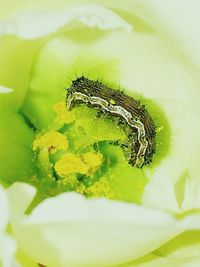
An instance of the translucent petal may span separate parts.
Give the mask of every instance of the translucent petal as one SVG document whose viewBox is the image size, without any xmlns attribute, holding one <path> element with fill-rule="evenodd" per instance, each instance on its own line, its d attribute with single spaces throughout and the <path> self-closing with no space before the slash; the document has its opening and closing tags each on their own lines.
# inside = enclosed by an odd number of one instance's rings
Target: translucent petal
<svg viewBox="0 0 200 267">
<path fill-rule="evenodd" d="M 21 267 L 15 259 L 16 248 L 16 242 L 10 236 L 3 234 L 5 235 L 1 235 L 0 233 L 0 266 L 3 267 Z"/>
<path fill-rule="evenodd" d="M 29 205 L 32 201 L 36 193 L 36 189 L 32 186 L 31 186 L 26 183 L 21 183 L 17 182 L 15 183 L 7 189 L 7 193 L 11 210 L 12 210 L 11 216 L 20 215 L 22 215 L 25 211 Z"/>
<path fill-rule="evenodd" d="M 86 5 L 77 5 L 77 6 L 58 11 L 59 10 L 49 11 L 35 11 L 23 13 L 14 18 L 9 21 L 0 23 L 0 34 L 15 34 L 22 38 L 27 39 L 31 39 L 38 38 L 56 31 L 60 28 L 66 24 L 70 23 L 72 21 L 77 20 L 89 27 L 95 27 L 101 29 L 114 29 L 121 28 L 130 31 L 132 27 L 115 13 L 100 6 L 94 5 L 84 4 Z"/>
<path fill-rule="evenodd" d="M 199 14 L 200 2 L 197 0 L 193 0 L 189 1 L 185 0 L 177 0 L 175 1 L 171 0 L 162 2 L 158 0 L 141 0 L 141 6 L 146 9 L 147 9 L 145 13 L 147 21 L 151 21 L 152 25 L 156 25 L 156 26 L 162 36 L 170 33 L 174 43 L 180 49 L 186 54 L 188 55 L 188 65 L 192 60 L 199 69 L 200 67 L 200 51 L 199 53 L 200 38 L 198 34 L 196 34 L 198 31 L 200 23 Z M 178 14 L 176 13 L 178 9 Z M 143 12 L 144 15 L 144 9 Z"/>
<path fill-rule="evenodd" d="M 185 184 L 185 192 L 184 199 L 182 205 L 183 210 L 198 209 L 200 208 L 200 184 L 198 180 L 197 179 L 193 181 L 188 179 Z"/>
<path fill-rule="evenodd" d="M 44 41 L 45 40 L 38 40 L 30 42 L 26 41 L 20 39 L 15 36 L 0 36 L 0 59 L 2 66 L 0 74 L 0 81 L 1 89 L 6 88 L 12 88 L 13 92 L 9 94 L 0 94 L 0 107 L 3 108 L 3 107 L 8 108 L 15 110 L 19 110 L 23 102 L 28 89 L 27 86 L 31 69 L 32 62 L 39 48 Z"/>
<path fill-rule="evenodd" d="M 16 246 L 16 242 L 6 233 L 7 229 L 7 226 L 9 222 L 9 205 L 7 195 L 5 189 L 3 189 L 0 185 L 0 266 L 3 267 L 19 267 L 18 263 L 15 260 Z"/>
<path fill-rule="evenodd" d="M 22 250 L 34 260 L 48 266 L 108 266 L 121 263 L 126 262 L 144 255 L 149 252 L 157 248 L 175 236 L 182 231 L 182 227 L 177 226 L 177 220 L 169 214 L 158 210 L 150 209 L 135 205 L 101 199 L 89 200 L 78 194 L 74 193 L 65 193 L 56 197 L 46 200 L 34 209 L 30 215 L 13 216 L 12 224 L 13 230 Z M 27 204 L 33 195 L 32 190 L 18 184 L 9 189 L 9 198 L 14 209 L 15 215 L 22 210 L 23 204 L 18 207 L 15 205 L 17 195 L 18 202 Z"/>
<path fill-rule="evenodd" d="M 186 259 L 184 260 L 191 259 L 200 258 L 200 252 L 199 254 L 200 248 L 200 231 L 188 231 L 184 233 L 183 233 L 164 245 L 159 248 L 157 252 L 159 255 L 174 259 Z"/>
<path fill-rule="evenodd" d="M 146 185 L 143 196 L 143 204 L 147 206 L 156 207 L 162 209 L 169 210 L 175 212 L 179 212 L 180 210 L 177 201 L 173 184 L 169 177 L 171 177 L 166 173 L 168 172 L 162 173 L 162 169 L 160 174 L 159 171 L 147 185 Z"/>
<path fill-rule="evenodd" d="M 12 186 L 8 191 L 10 202 L 15 215 L 12 220 L 12 226 L 16 237 L 20 245 L 21 250 L 34 260 L 48 266 L 109 266 L 126 262 L 145 255 L 149 252 L 159 248 L 159 252 L 164 257 L 153 259 L 152 264 L 160 263 L 160 266 L 166 266 L 171 263 L 175 267 L 187 263 L 192 264 L 198 261 L 198 235 L 194 233 L 195 238 L 188 232 L 182 234 L 177 237 L 176 236 L 187 229 L 192 230 L 199 229 L 200 216 L 197 214 L 189 215 L 180 220 L 174 218 L 168 213 L 161 211 L 131 204 L 103 199 L 97 199 L 89 200 L 78 194 L 74 193 L 65 193 L 56 197 L 47 199 L 34 209 L 30 215 L 23 215 L 22 212 L 31 200 L 35 193 L 35 191 L 32 187 L 18 183 Z M 136 261 L 131 265 L 124 265 L 127 266 L 149 266 L 144 263 L 140 264 Z M 19 200 L 20 205 L 16 205 L 16 196 Z M 179 258 L 185 256 L 185 261 Z M 91 247 L 93 252 L 91 255 Z"/>
</svg>

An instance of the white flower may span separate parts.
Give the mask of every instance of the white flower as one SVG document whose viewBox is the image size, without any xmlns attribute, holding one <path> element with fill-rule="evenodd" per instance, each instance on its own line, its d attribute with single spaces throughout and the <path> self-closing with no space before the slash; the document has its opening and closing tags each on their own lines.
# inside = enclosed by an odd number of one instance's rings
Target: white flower
<svg viewBox="0 0 200 267">
<path fill-rule="evenodd" d="M 111 83 L 117 80 L 131 90 L 137 89 L 138 94 L 154 100 L 163 110 L 170 124 L 170 148 L 166 157 L 153 168 L 143 171 L 149 180 L 144 191 L 141 205 L 103 199 L 88 199 L 76 193 L 64 193 L 56 197 L 50 198 L 39 204 L 28 216 L 25 212 L 35 195 L 35 189 L 28 185 L 16 183 L 7 190 L 10 202 L 12 231 L 21 251 L 35 262 L 51 267 L 65 267 L 114 266 L 131 262 L 124 266 L 149 267 L 153 266 L 196 267 L 200 265 L 200 214 L 199 149 L 200 109 L 199 70 L 200 58 L 199 51 L 200 39 L 198 35 L 199 19 L 198 11 L 200 6 L 198 1 L 176 0 L 160 1 L 156 0 L 128 1 L 112 1 L 106 3 L 99 1 L 90 1 L 86 4 L 81 1 L 69 2 L 61 1 L 59 6 L 55 3 L 40 3 L 34 7 L 29 3 L 22 9 L 16 5 L 15 9 L 20 12 L 11 12 L 4 6 L 6 12 L 0 24 L 0 33 L 9 35 L 1 37 L 1 48 L 6 54 L 0 56 L 10 71 L 8 76 L 4 70 L 0 78 L 2 92 L 8 92 L 7 88 L 14 88 L 13 99 L 6 97 L 6 102 L 2 101 L 2 110 L 7 108 L 5 103 L 13 103 L 13 110 L 19 110 L 24 99 L 31 70 L 31 64 L 34 58 L 34 73 L 29 82 L 30 89 L 26 104 L 29 108 L 27 113 L 35 115 L 36 107 L 41 111 L 36 121 L 39 127 L 48 122 L 52 98 L 56 97 L 58 86 L 57 79 L 61 80 L 59 85 L 63 85 L 65 72 L 86 71 L 101 68 L 103 76 L 109 77 Z M 102 29 L 101 36 L 89 42 L 79 43 L 73 34 L 71 39 L 63 35 L 67 29 L 80 31 L 86 27 Z M 42 96 L 41 90 L 50 101 L 45 108 L 40 109 Z M 14 48 L 15 59 L 10 60 L 10 52 L 7 48 L 9 43 Z M 47 89 L 44 82 L 43 77 L 50 77 Z M 2 253 L 2 263 L 8 258 L 6 253 Z M 1 226 L 4 232 L 8 219 Z M 22 142 L 20 134 L 14 137 Z M 101 61 L 104 67 L 100 64 L 95 65 L 95 61 Z M 53 35 L 56 30 L 61 35 Z M 25 50 L 19 52 L 18 46 Z M 35 58 L 42 44 L 39 55 Z M 1 218 L 8 218 L 4 213 Z M 76 64 L 77 58 L 82 59 Z M 13 252 L 11 244 L 9 248 Z"/>
<path fill-rule="evenodd" d="M 112 266 L 138 258 L 158 248 L 173 238 L 187 230 L 199 230 L 200 214 L 194 214 L 179 218 L 169 213 L 158 209 L 154 209 L 141 206 L 103 199 L 97 199 L 89 200 L 75 193 L 65 193 L 53 198 L 47 199 L 37 207 L 33 211 L 29 216 L 23 214 L 35 194 L 35 190 L 30 186 L 23 184 L 15 184 L 7 191 L 12 209 L 12 224 L 15 237 L 19 241 L 19 245 L 25 254 L 31 257 L 34 261 L 51 267 L 58 266 Z M 166 259 L 154 256 L 152 265 L 158 262 L 178 264 L 174 266 L 181 266 L 187 262 L 196 262 L 200 261 L 197 249 L 200 245 L 198 242 L 193 244 L 192 250 L 186 245 L 185 252 L 175 240 L 175 249 L 171 243 L 172 250 Z M 170 252 L 170 247 L 161 249 L 161 253 L 168 249 Z M 182 237 L 183 244 L 188 242 Z"/>
</svg>

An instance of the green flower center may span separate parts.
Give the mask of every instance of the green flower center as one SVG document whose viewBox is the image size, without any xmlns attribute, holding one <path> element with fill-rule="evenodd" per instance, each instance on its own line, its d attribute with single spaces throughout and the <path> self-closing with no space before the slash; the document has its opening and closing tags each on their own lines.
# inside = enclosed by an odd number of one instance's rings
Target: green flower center
<svg viewBox="0 0 200 267">
<path fill-rule="evenodd" d="M 38 168 L 38 173 L 37 177 L 33 177 L 35 183 L 37 178 L 39 190 L 35 201 L 36 203 L 47 197 L 63 192 L 70 191 L 74 191 L 83 194 L 88 197 L 105 197 L 111 199 L 140 203 L 141 197 L 145 185 L 148 181 L 145 172 L 149 165 L 139 168 L 134 167 L 128 163 L 123 151 L 119 145 L 127 140 L 127 133 L 125 128 L 116 123 L 116 117 L 108 116 L 105 114 L 99 117 L 99 110 L 91 108 L 85 105 L 79 105 L 70 110 L 67 109 L 65 101 L 54 104 L 53 108 L 56 114 L 55 118 L 49 126 L 48 130 L 42 131 L 37 134 L 32 146 L 32 148 L 35 153 L 35 158 Z M 156 141 L 159 147 L 156 148 L 156 152 L 166 147 L 166 142 L 163 146 L 159 139 L 164 139 L 164 124 L 163 127 L 157 127 Z M 153 165 L 157 164 L 159 157 L 155 154 L 153 157 Z M 161 112 L 159 117 L 164 122 L 164 118 Z M 112 104 L 117 103 L 113 99 Z M 158 107 L 155 111 L 158 112 Z"/>
</svg>

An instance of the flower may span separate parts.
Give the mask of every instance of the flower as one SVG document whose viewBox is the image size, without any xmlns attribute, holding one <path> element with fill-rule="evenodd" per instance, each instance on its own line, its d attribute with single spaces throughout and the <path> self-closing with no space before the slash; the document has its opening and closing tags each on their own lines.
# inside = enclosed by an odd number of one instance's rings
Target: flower
<svg viewBox="0 0 200 267">
<path fill-rule="evenodd" d="M 13 233 L 19 245 L 18 259 L 23 263 L 22 256 L 31 259 L 28 264 L 38 263 L 50 266 L 110 266 L 122 264 L 129 266 L 198 266 L 200 260 L 199 253 L 199 152 L 198 131 L 200 124 L 199 118 L 198 55 L 189 51 L 194 45 L 195 34 L 187 29 L 174 36 L 169 34 L 174 16 L 166 16 L 176 4 L 170 1 L 161 6 L 158 1 L 133 1 L 101 3 L 100 1 L 80 5 L 80 1 L 65 3 L 61 1 L 58 7 L 53 3 L 47 9 L 42 2 L 35 8 L 30 6 L 14 8 L 22 12 L 14 15 L 5 6 L 4 20 L 0 25 L 2 58 L 5 68 L 0 77 L 2 86 L 14 89 L 13 94 L 0 96 L 1 107 L 0 114 L 2 128 L 0 142 L 3 149 L 1 155 L 1 180 L 4 185 L 10 185 L 17 181 L 27 182 L 37 186 L 38 192 L 35 199 L 35 190 L 32 186 L 16 183 L 7 189 L 11 210 L 11 224 Z M 77 155 L 63 153 L 70 147 L 71 135 L 66 139 L 61 130 L 63 115 L 57 103 L 57 112 L 59 118 L 55 126 L 55 113 L 52 107 L 65 96 L 63 88 L 68 87 L 75 76 L 88 75 L 90 79 L 101 79 L 114 86 L 118 83 L 144 97 L 149 110 L 154 116 L 158 116 L 157 131 L 158 155 L 154 156 L 152 169 L 148 166 L 142 171 L 127 166 L 120 149 L 106 145 L 106 149 L 101 148 L 99 158 L 94 151 L 81 152 Z M 118 133 L 111 122 L 101 119 L 99 124 L 93 122 L 92 128 L 91 112 L 83 109 L 75 112 L 75 128 L 81 126 L 87 135 L 86 141 L 81 133 L 73 139 L 79 147 L 84 142 L 94 143 L 96 135 L 98 140 L 116 140 Z M 105 179 L 91 189 L 87 179 L 80 183 L 74 173 L 78 172 L 87 176 L 95 173 L 101 164 L 102 156 L 114 154 L 117 163 L 106 172 Z M 61 155 L 71 163 L 70 189 L 68 180 L 60 178 L 66 174 Z M 86 198 L 76 192 L 80 192 L 94 196 L 101 196 L 102 191 L 107 198 Z M 55 166 L 59 182 L 52 180 L 51 166 Z M 96 164 L 91 164 L 91 157 L 97 156 Z M 55 187 L 60 194 L 51 198 L 52 191 L 55 196 Z M 180 21 L 175 27 L 180 30 L 183 26 Z M 109 184 L 107 178 L 113 176 L 114 180 Z M 198 4 L 195 0 L 192 12 Z M 40 205 L 41 198 L 46 198 Z M 34 132 L 35 127 L 40 135 Z M 114 195 L 119 191 L 121 195 Z"/>
<path fill-rule="evenodd" d="M 5 191 L 1 186 L 0 188 L 0 201 L 1 205 L 0 214 L 1 221 L 0 222 L 0 265 L 3 267 L 19 267 L 19 266 L 14 257 L 16 250 L 16 244 L 14 240 L 6 232 L 6 228 L 8 223 L 9 217 L 9 212 L 7 196 Z"/>
</svg>

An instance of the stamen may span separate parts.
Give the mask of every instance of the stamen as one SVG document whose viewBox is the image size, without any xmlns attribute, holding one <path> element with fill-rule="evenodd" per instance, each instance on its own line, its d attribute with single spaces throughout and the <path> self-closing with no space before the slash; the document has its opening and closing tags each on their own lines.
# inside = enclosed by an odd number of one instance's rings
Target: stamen
<svg viewBox="0 0 200 267">
<path fill-rule="evenodd" d="M 81 156 L 76 156 L 76 155 L 71 153 L 67 153 L 67 154 L 62 156 L 60 160 L 57 163 L 56 161 L 55 168 L 56 172 L 62 177 L 75 173 L 86 174 L 88 173 L 88 168 L 87 164 L 84 163 L 80 157 Z"/>
<path fill-rule="evenodd" d="M 40 150 L 44 149 L 48 149 L 49 153 L 53 154 L 54 153 L 60 150 L 66 150 L 68 146 L 68 142 L 66 136 L 58 132 L 54 131 L 50 132 L 49 132 L 39 137 L 34 141 L 33 146 L 33 150 L 35 150 L 40 149 Z"/>
</svg>

